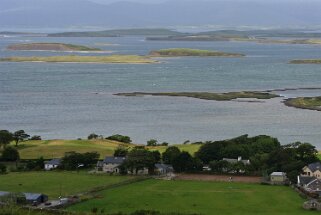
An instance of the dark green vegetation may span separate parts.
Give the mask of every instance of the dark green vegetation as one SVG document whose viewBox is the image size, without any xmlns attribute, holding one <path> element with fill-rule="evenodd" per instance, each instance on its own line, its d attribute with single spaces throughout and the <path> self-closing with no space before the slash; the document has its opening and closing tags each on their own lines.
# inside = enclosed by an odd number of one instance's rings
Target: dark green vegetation
<svg viewBox="0 0 321 215">
<path fill-rule="evenodd" d="M 43 193 L 47 195 L 52 199 L 61 196 L 65 196 L 74 195 L 79 193 L 83 193 L 91 190 L 97 187 L 110 185 L 128 180 L 133 177 L 127 176 L 119 176 L 97 175 L 91 175 L 87 173 L 81 172 L 70 172 L 64 171 L 62 172 L 27 172 L 11 173 L 4 175 L 0 175 L 0 191 L 22 192 Z"/>
<path fill-rule="evenodd" d="M 321 97 L 300 97 L 296 98 L 291 98 L 284 101 L 284 104 L 288 106 L 297 108 L 304 109 L 314 110 L 321 111 Z M 321 61 L 320 62 L 321 64 Z"/>
<path fill-rule="evenodd" d="M 114 95 L 123 96 L 144 96 L 148 95 L 155 96 L 163 96 L 184 97 L 188 97 L 202 99 L 207 100 L 224 101 L 228 101 L 239 98 L 248 98 L 265 99 L 269 99 L 279 97 L 278 95 L 264 92 L 246 91 L 242 91 L 244 92 L 235 92 L 221 93 L 199 92 L 180 92 L 158 93 L 147 93 L 143 92 L 123 93 L 119 93 Z"/>
<path fill-rule="evenodd" d="M 150 28 L 152 29 L 145 28 L 147 29 L 142 28 L 144 29 L 121 29 L 101 31 L 81 32 L 66 32 L 60 33 L 48 34 L 49 37 L 110 37 L 129 36 L 162 36 L 179 35 L 184 34 L 179 32 L 171 30 L 166 29 Z"/>
<path fill-rule="evenodd" d="M 145 64 L 156 63 L 158 62 L 147 57 L 134 55 L 120 55 L 98 56 L 81 56 L 71 55 L 69 56 L 61 56 L 39 57 L 18 57 L 0 58 L 0 63 L 1 61 L 6 62 L 40 62 L 61 63 L 96 63 L 107 64 L 111 63 L 120 64 Z"/>
<path fill-rule="evenodd" d="M 57 51 L 101 51 L 101 49 L 95 48 L 91 48 L 86 46 L 70 44 L 58 43 L 30 43 L 28 44 L 16 44 L 10 45 L 6 48 L 9 50 L 30 50 L 30 51 L 34 50 L 38 50 Z"/>
<path fill-rule="evenodd" d="M 229 53 L 216 51 L 204 50 L 195 49 L 181 48 L 174 48 L 172 49 L 163 49 L 156 51 L 151 51 L 149 55 L 155 57 L 153 56 L 160 57 L 171 57 L 190 56 L 209 57 L 241 57 L 246 55 L 234 53 Z"/>
<path fill-rule="evenodd" d="M 110 190 L 102 191 L 99 198 L 90 200 L 70 207 L 69 211 L 92 211 L 93 207 L 99 210 L 105 209 L 105 211 L 116 212 L 120 211 L 128 213 L 140 209 L 161 211 L 165 213 L 170 212 L 193 213 L 206 215 L 221 214 L 227 215 L 238 214 L 244 215 L 253 214 L 260 214 L 264 215 L 277 214 L 314 214 L 313 212 L 305 211 L 301 206 L 304 200 L 299 197 L 291 188 L 283 186 L 267 186 L 256 184 L 217 182 L 183 181 L 148 180 L 127 186 L 124 186 Z"/>
<path fill-rule="evenodd" d="M 321 64 L 321 59 L 303 59 L 299 60 L 293 60 L 289 62 L 292 64 Z"/>
</svg>

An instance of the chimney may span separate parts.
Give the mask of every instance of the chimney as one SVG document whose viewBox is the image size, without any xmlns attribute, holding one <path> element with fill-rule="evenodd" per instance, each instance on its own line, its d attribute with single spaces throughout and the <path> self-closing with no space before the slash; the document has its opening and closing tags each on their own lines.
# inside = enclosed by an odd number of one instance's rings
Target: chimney
<svg viewBox="0 0 321 215">
<path fill-rule="evenodd" d="M 240 156 L 238 156 L 238 162 L 242 160 L 242 157 Z"/>
</svg>

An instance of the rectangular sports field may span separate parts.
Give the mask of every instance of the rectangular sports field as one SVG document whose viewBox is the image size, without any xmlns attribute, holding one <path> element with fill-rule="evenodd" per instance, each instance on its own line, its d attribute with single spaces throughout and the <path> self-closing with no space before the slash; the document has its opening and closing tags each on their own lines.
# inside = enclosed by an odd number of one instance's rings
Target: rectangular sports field
<svg viewBox="0 0 321 215">
<path fill-rule="evenodd" d="M 271 186 L 265 185 L 230 182 L 188 181 L 168 181 L 151 179 L 149 180 L 104 191 L 95 199 L 72 206 L 68 209 L 72 211 L 90 211 L 94 208 L 102 209 L 106 212 L 131 212 L 142 209 L 155 210 L 163 212 L 199 213 L 206 215 L 225 214 L 223 215 L 234 214 L 289 214 L 293 215 L 300 214 L 315 214 L 318 212 L 305 211 L 302 207 L 303 199 L 294 191 L 290 188 L 285 186 Z"/>
</svg>

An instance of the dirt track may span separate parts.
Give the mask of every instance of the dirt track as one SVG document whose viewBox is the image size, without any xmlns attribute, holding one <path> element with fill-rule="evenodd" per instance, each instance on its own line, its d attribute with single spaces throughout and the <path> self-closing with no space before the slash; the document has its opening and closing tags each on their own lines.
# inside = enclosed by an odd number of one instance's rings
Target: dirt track
<svg viewBox="0 0 321 215">
<path fill-rule="evenodd" d="M 219 181 L 226 182 L 230 181 L 230 177 L 232 177 L 232 181 L 235 182 L 257 183 L 259 183 L 261 182 L 261 177 L 247 176 L 220 175 L 214 175 L 196 174 L 181 174 L 174 178 L 177 180 L 190 180 L 209 181 Z"/>
</svg>

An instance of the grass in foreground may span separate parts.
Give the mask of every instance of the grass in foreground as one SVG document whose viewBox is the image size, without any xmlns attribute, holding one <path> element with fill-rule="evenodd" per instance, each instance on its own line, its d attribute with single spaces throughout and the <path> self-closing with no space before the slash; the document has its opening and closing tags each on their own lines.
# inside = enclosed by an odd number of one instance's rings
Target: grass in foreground
<svg viewBox="0 0 321 215">
<path fill-rule="evenodd" d="M 235 53 L 231 53 L 215 51 L 205 50 L 196 49 L 180 48 L 174 48 L 172 49 L 163 49 L 156 51 L 152 51 L 150 52 L 150 56 L 169 57 L 191 56 L 208 57 L 242 57 L 246 55 Z"/>
<path fill-rule="evenodd" d="M 115 149 L 121 145 L 130 148 L 137 146 L 136 144 L 126 144 L 114 141 L 108 140 L 42 140 L 40 141 L 27 141 L 20 143 L 18 149 L 19 149 L 20 157 L 23 159 L 36 159 L 42 156 L 46 159 L 59 158 L 64 156 L 65 152 L 75 151 L 80 153 L 91 152 L 95 151 L 99 153 L 102 160 L 106 156 L 110 156 L 114 154 Z M 200 145 L 194 144 L 185 144 L 187 145 L 180 144 L 176 145 L 181 151 L 186 151 L 193 154 L 199 149 Z M 167 147 L 165 146 L 158 146 L 154 147 L 146 147 L 149 149 L 154 151 L 159 150 L 161 153 L 165 151 Z"/>
<path fill-rule="evenodd" d="M 283 186 L 267 186 L 256 184 L 217 182 L 181 181 L 150 180 L 101 192 L 101 197 L 96 199 L 90 200 L 70 207 L 68 210 L 73 211 L 90 211 L 94 208 L 103 209 L 107 212 L 131 212 L 142 209 L 151 209 L 163 212 L 198 213 L 205 215 L 222 214 L 226 215 L 231 214 L 264 214 L 294 214 L 316 214 L 317 212 L 304 211 L 301 204 L 305 201 L 299 197 L 298 193 L 294 192 L 291 188 Z"/>
<path fill-rule="evenodd" d="M 297 108 L 304 109 L 314 110 L 321 111 L 321 97 L 300 97 L 296 98 L 292 98 L 288 99 L 283 103 L 288 106 Z"/>
<path fill-rule="evenodd" d="M 84 192 L 88 191 L 96 187 L 113 184 L 127 180 L 131 177 L 127 176 L 119 176 L 97 175 L 92 175 L 82 172 L 77 173 L 69 172 L 23 172 L 19 173 L 11 173 L 4 175 L 0 175 L 0 190 L 3 191 L 20 192 L 43 193 L 49 196 L 50 199 L 57 198 L 61 195 L 66 196 Z"/>
<path fill-rule="evenodd" d="M 107 63 L 132 64 L 144 64 L 157 63 L 157 61 L 149 58 L 147 57 L 135 55 L 121 55 L 99 56 L 82 56 L 71 55 L 67 56 L 61 56 L 39 57 L 18 57 L 0 58 L 0 61 L 7 62 L 40 62 L 61 63 L 104 63 L 109 64 Z"/>
<path fill-rule="evenodd" d="M 200 92 L 180 92 L 158 93 L 147 93 L 143 92 L 123 93 L 119 93 L 114 95 L 123 96 L 142 96 L 146 95 L 157 96 L 163 96 L 184 97 L 188 97 L 201 99 L 208 100 L 223 101 L 227 101 L 239 98 L 248 98 L 265 99 L 269 99 L 279 97 L 279 95 L 263 92 L 255 92 L 246 91 L 242 92 L 234 92 L 222 93 Z"/>
</svg>

